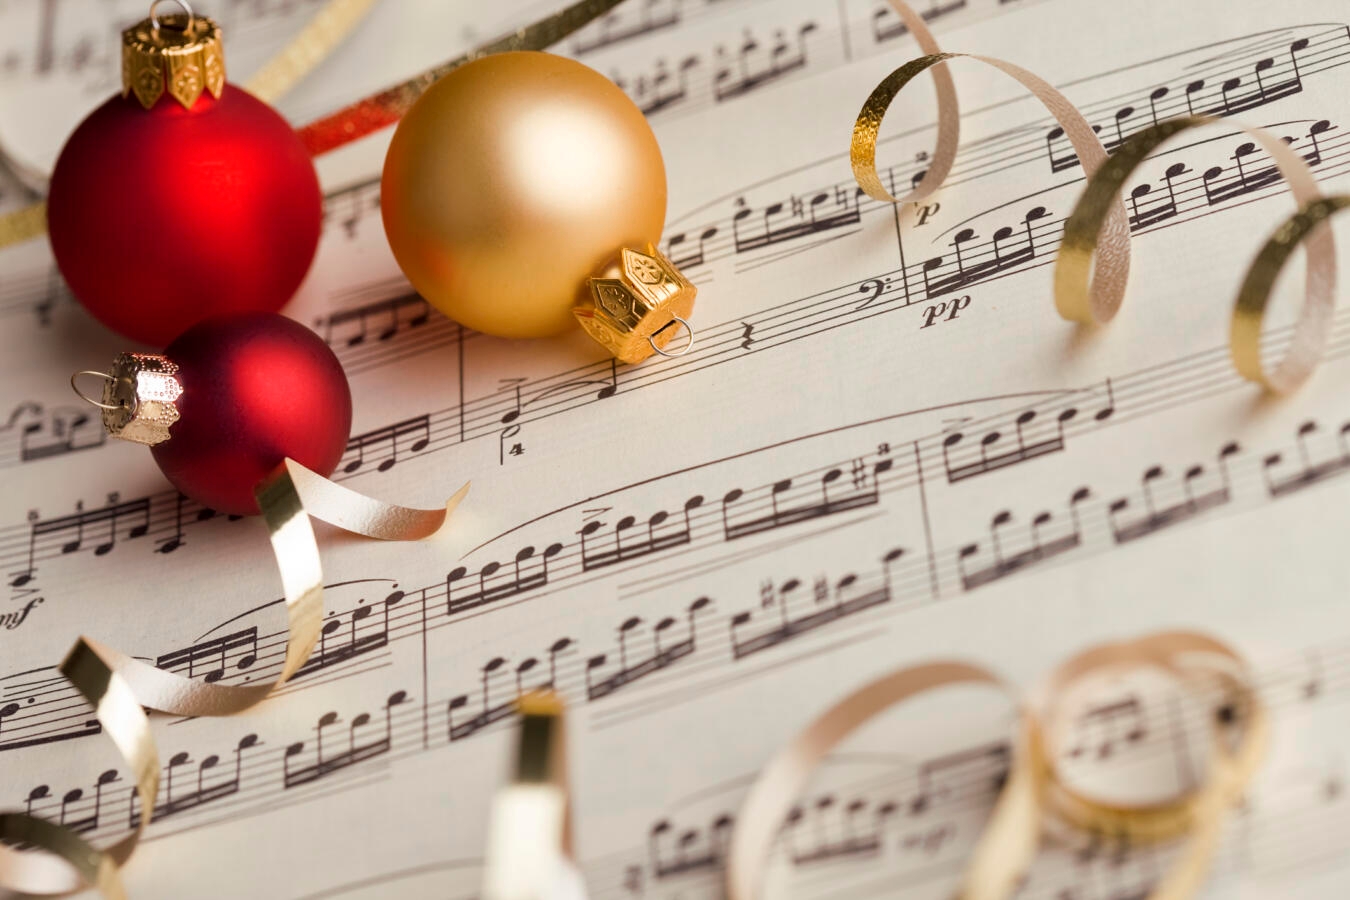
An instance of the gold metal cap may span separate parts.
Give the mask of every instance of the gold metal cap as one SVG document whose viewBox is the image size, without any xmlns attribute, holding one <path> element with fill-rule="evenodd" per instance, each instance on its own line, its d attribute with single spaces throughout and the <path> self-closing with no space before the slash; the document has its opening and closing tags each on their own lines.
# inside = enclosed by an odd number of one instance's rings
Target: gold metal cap
<svg viewBox="0 0 1350 900">
<path fill-rule="evenodd" d="M 219 99 L 225 84 L 225 68 L 220 29 L 212 19 L 194 15 L 186 3 L 179 3 L 185 12 L 159 17 L 154 13 L 161 0 L 155 0 L 146 19 L 124 31 L 122 37 L 122 63 L 123 97 L 133 91 L 143 107 L 149 110 L 166 91 L 186 108 L 191 108 L 205 89 Z"/>
<path fill-rule="evenodd" d="M 649 245 L 642 251 L 623 247 L 617 261 L 598 276 L 588 280 L 588 295 L 572 310 L 584 330 L 623 363 L 637 363 L 658 351 L 666 355 L 682 355 L 688 348 L 678 354 L 665 354 L 663 349 L 678 331 L 670 325 L 679 321 L 686 325 L 693 308 L 697 290 L 670 261 L 653 246 Z"/>
<path fill-rule="evenodd" d="M 178 367 L 168 359 L 160 355 L 125 352 L 118 355 L 106 377 L 101 405 L 103 424 L 111 436 L 152 446 L 169 439 L 169 429 L 180 417 L 175 402 L 184 390 L 177 376 Z"/>
</svg>

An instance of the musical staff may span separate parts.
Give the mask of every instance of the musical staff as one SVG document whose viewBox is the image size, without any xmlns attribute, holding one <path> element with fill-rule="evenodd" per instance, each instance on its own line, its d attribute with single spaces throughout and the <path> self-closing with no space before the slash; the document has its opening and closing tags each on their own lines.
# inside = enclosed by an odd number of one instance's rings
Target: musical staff
<svg viewBox="0 0 1350 900">
<path fill-rule="evenodd" d="M 610 695 L 627 685 L 667 668 L 679 660 L 693 654 L 696 648 L 696 615 L 711 605 L 710 598 L 702 597 L 690 604 L 687 613 L 687 636 L 681 640 L 662 646 L 661 635 L 678 622 L 674 617 L 665 617 L 649 627 L 653 648 L 650 657 L 629 664 L 626 644 L 629 633 L 643 624 L 640 617 L 630 617 L 620 626 L 617 633 L 619 648 L 617 670 L 592 682 L 592 672 L 597 669 L 604 669 L 608 659 L 606 653 L 591 657 L 586 664 L 586 697 L 591 702 Z"/>
<path fill-rule="evenodd" d="M 1084 487 L 1074 491 L 1067 505 L 1070 520 L 1068 528 L 1047 540 L 1043 532 L 1055 529 L 1053 514 L 1048 511 L 1039 512 L 1030 523 L 1025 548 L 1011 553 L 1006 552 L 1007 538 L 1000 540 L 1000 532 L 1014 520 L 1011 510 L 1003 510 L 993 516 L 989 528 L 989 548 L 986 554 L 992 560 L 982 568 L 968 570 L 966 561 L 981 555 L 981 544 L 972 543 L 960 548 L 957 561 L 963 588 L 968 591 L 1008 576 L 1025 568 L 1054 558 L 1077 548 L 1082 544 L 1082 532 L 1078 509 L 1080 504 L 1092 496 L 1090 490 Z"/>
<path fill-rule="evenodd" d="M 291 759 L 306 755 L 304 742 L 297 742 L 287 746 L 283 760 L 283 787 L 287 789 L 310 784 L 332 774 L 389 752 L 392 748 L 394 708 L 408 702 L 409 698 L 405 691 L 397 691 L 389 696 L 384 705 L 385 726 L 383 736 L 374 738 L 366 737 L 371 730 L 378 732 L 378 725 L 373 729 L 367 728 L 371 720 L 370 713 L 362 713 L 352 718 L 348 726 L 345 748 L 333 753 L 331 738 L 328 753 L 324 749 L 324 729 L 341 722 L 336 712 L 327 713 L 320 717 L 315 727 L 313 763 L 292 767 Z M 358 733 L 365 742 L 358 744 Z"/>
<path fill-rule="evenodd" d="M 1165 476 L 1165 470 L 1160 466 L 1149 467 L 1141 478 L 1144 514 L 1132 522 L 1122 523 L 1120 514 L 1129 507 L 1129 498 L 1121 498 L 1112 502 L 1109 507 L 1112 530 L 1117 543 L 1127 543 L 1200 515 L 1212 509 L 1229 503 L 1231 498 L 1227 460 L 1240 451 L 1238 443 L 1229 443 L 1223 447 L 1218 456 L 1219 483 L 1210 490 L 1196 494 L 1195 484 L 1206 475 L 1203 465 L 1195 465 L 1187 470 L 1181 480 L 1185 498 L 1174 504 L 1159 509 L 1154 493 L 1154 484 Z"/>
<path fill-rule="evenodd" d="M 754 613 L 750 611 L 738 613 L 731 618 L 730 625 L 733 657 L 737 660 L 771 648 L 834 622 L 890 602 L 892 598 L 891 567 L 905 552 L 899 547 L 886 553 L 882 560 L 882 568 L 877 586 L 867 589 L 856 574 L 845 575 L 831 586 L 824 578 L 817 579 L 811 590 L 810 611 L 792 617 L 789 607 L 805 605 L 806 601 L 793 604 L 793 598 L 807 593 L 798 579 L 790 579 L 777 586 L 769 585 L 764 594 L 762 605 L 766 607 L 778 606 L 778 624 L 743 639 L 737 632 L 753 621 Z"/>
</svg>

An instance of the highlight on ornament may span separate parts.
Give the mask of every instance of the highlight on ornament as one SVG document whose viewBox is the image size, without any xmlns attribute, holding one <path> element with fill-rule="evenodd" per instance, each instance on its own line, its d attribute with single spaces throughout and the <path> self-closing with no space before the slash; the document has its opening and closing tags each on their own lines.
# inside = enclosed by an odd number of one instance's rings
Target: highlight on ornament
<svg viewBox="0 0 1350 900">
<path fill-rule="evenodd" d="M 1063 318 L 1089 325 L 1106 324 L 1116 315 L 1124 299 L 1130 268 L 1130 226 L 1122 195 L 1125 181 L 1167 137 L 1216 120 L 1193 116 L 1159 121 L 1126 139 L 1109 157 L 1093 127 L 1064 95 L 1035 74 L 1006 61 L 983 56 L 942 51 L 922 18 L 903 0 L 887 0 L 927 54 L 903 64 L 883 79 L 866 99 L 852 129 L 850 157 L 857 185 L 868 195 L 881 202 L 902 203 L 922 200 L 937 191 L 951 170 L 959 140 L 959 110 L 947 63 L 966 56 L 1001 70 L 1022 84 L 1056 119 L 1087 177 L 1087 184 L 1066 224 L 1055 266 L 1054 295 L 1056 309 Z M 1331 332 L 1336 282 L 1335 248 L 1327 220 L 1327 207 L 1307 162 L 1268 131 L 1238 125 L 1273 157 L 1280 177 L 1288 184 L 1299 206 L 1294 215 L 1301 226 L 1282 225 L 1255 260 L 1233 305 L 1228 339 L 1232 360 L 1237 373 L 1277 394 L 1296 390 L 1315 370 Z M 932 69 L 938 96 L 938 135 L 930 166 L 910 192 L 896 199 L 885 187 L 876 169 L 876 148 L 882 122 L 893 100 L 916 76 Z M 1262 325 L 1280 267 L 1298 243 L 1307 245 L 1305 293 L 1292 337 L 1273 368 L 1262 361 Z M 1281 235 L 1291 228 L 1302 229 L 1293 243 Z M 1283 244 L 1287 253 L 1272 249 Z"/>
<path fill-rule="evenodd" d="M 309 154 L 328 151 L 389 123 L 399 122 L 384 167 L 381 208 L 392 251 L 411 282 L 435 307 L 470 328 L 504 337 L 551 337 L 576 324 L 622 363 L 685 355 L 695 346 L 691 318 L 697 289 L 658 249 L 666 206 L 666 179 L 659 147 L 641 111 L 615 84 L 579 62 L 538 52 L 615 6 L 619 0 L 583 0 L 512 35 L 293 132 L 267 105 L 227 82 L 219 26 L 176 0 L 182 12 L 160 17 L 154 0 L 147 18 L 123 33 L 123 92 L 90 115 L 68 139 L 53 173 L 45 208 L 0 220 L 0 245 L 29 236 L 44 214 L 59 269 L 77 299 L 102 323 L 132 340 L 161 346 L 206 314 L 246 310 L 277 311 L 294 294 L 316 255 L 322 222 L 322 196 Z M 368 8 L 370 0 L 330 0 L 331 6 L 259 76 L 262 94 L 278 95 L 332 48 Z M 481 117 L 485 128 L 456 128 L 464 116 Z M 204 190 L 178 190 L 185 181 Z"/>
<path fill-rule="evenodd" d="M 288 123 L 270 106 L 227 80 L 223 37 L 215 21 L 190 11 L 160 14 L 156 0 L 146 18 L 122 33 L 122 90 L 89 115 L 66 140 L 52 174 L 47 202 L 48 232 L 59 269 L 71 292 L 96 319 L 127 339 L 162 347 L 200 319 L 216 313 L 278 310 L 294 295 L 316 255 L 322 224 L 322 193 L 312 160 Z"/>
</svg>

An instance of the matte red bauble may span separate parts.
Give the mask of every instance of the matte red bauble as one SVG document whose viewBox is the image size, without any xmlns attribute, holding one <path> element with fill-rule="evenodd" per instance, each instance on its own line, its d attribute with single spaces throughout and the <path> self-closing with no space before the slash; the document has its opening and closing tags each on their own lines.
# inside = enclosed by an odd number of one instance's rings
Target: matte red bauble
<svg viewBox="0 0 1350 900">
<path fill-rule="evenodd" d="M 331 349 L 308 328 L 277 314 L 253 313 L 209 319 L 192 327 L 168 346 L 164 356 L 177 367 L 182 393 L 177 402 L 179 420 L 169 429 L 169 439 L 152 447 L 153 456 L 168 479 L 184 494 L 207 507 L 230 514 L 254 514 L 259 511 L 253 489 L 287 456 L 326 477 L 335 469 L 345 449 L 351 426 L 352 400 L 346 376 Z"/>
<path fill-rule="evenodd" d="M 352 416 L 351 393 L 341 365 L 329 347 L 309 329 L 277 313 L 238 313 L 208 319 L 195 325 L 170 344 L 163 354 L 122 353 L 115 360 L 103 392 L 103 422 L 110 435 L 151 445 L 153 457 L 167 478 L 182 494 L 212 510 L 242 516 L 259 512 L 253 489 L 287 457 L 326 477 L 334 470 L 346 447 Z"/>
<path fill-rule="evenodd" d="M 209 19 L 168 16 L 153 29 L 148 20 L 124 33 L 124 94 L 112 98 L 83 121 L 64 145 L 49 184 L 48 227 L 57 264 L 76 298 L 101 322 L 128 338 L 159 348 L 207 316 L 236 311 L 280 309 L 296 291 L 313 261 L 321 231 L 322 195 L 311 159 L 289 124 L 266 104 L 225 81 L 217 32 Z"/>
</svg>

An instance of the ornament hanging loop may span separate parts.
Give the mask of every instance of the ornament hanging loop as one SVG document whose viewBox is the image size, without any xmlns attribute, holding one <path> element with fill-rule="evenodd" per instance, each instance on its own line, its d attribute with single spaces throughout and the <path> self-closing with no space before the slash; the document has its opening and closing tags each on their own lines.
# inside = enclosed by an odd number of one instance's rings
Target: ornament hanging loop
<svg viewBox="0 0 1350 900">
<path fill-rule="evenodd" d="M 125 407 L 126 403 L 111 404 L 94 399 L 83 392 L 77 383 L 77 379 L 81 376 L 93 376 L 101 378 L 106 382 L 115 382 L 114 378 L 110 373 L 91 370 L 82 370 L 71 375 L 70 383 L 73 390 L 80 399 L 91 405 L 104 410 L 117 411 Z"/>
<path fill-rule="evenodd" d="M 194 12 L 186 0 L 171 0 L 181 8 L 186 15 L 186 22 L 181 30 L 187 33 L 191 31 L 196 19 Z M 156 9 L 165 0 L 153 0 L 149 9 L 148 18 L 152 28 L 156 32 L 160 31 L 161 23 L 156 14 Z"/>
<path fill-rule="evenodd" d="M 652 350 L 663 357 L 674 358 L 682 357 L 691 351 L 695 342 L 695 333 L 690 323 L 681 316 L 675 315 L 672 320 L 647 338 Z M 656 344 L 655 337 L 678 323 L 683 326 L 688 336 L 687 342 L 683 348 L 677 351 L 669 351 Z"/>
</svg>

